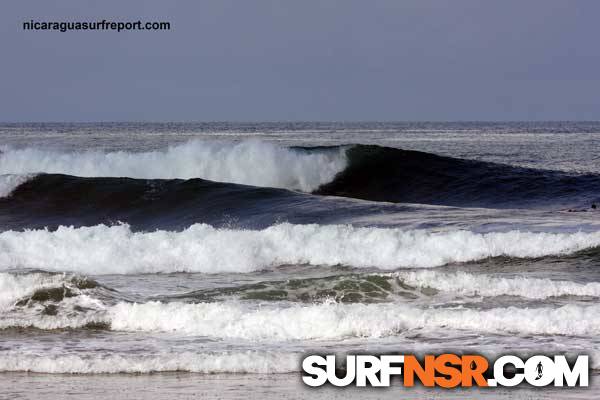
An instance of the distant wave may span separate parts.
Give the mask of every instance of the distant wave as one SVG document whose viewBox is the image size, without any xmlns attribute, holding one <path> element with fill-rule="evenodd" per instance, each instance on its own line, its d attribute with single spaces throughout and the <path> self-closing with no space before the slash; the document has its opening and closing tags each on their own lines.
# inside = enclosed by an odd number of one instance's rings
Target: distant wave
<svg viewBox="0 0 600 400">
<path fill-rule="evenodd" d="M 283 188 L 308 192 L 333 179 L 335 175 L 346 166 L 344 150 L 312 152 L 282 147 L 265 142 L 251 141 L 232 143 L 197 140 L 159 150 L 148 152 L 103 152 L 97 151 L 75 152 L 65 152 L 34 148 L 15 149 L 5 147 L 0 154 L 0 174 L 58 173 L 86 177 L 127 177 L 145 179 L 201 178 L 215 181 L 236 183 L 257 186 Z"/>
<path fill-rule="evenodd" d="M 42 230 L 8 231 L 0 233 L 0 268 L 35 268 L 57 271 L 71 271 L 89 274 L 128 274 L 184 271 L 209 273 L 226 272 L 249 272 L 288 264 L 337 265 L 391 269 L 406 267 L 433 267 L 456 262 L 464 262 L 499 256 L 518 257 L 537 257 L 571 253 L 600 245 L 600 232 L 588 233 L 535 233 L 515 231 L 481 234 L 465 231 L 454 231 L 434 233 L 425 231 L 375 228 L 358 228 L 347 225 L 296 225 L 284 223 L 261 230 L 218 229 L 206 224 L 196 224 L 180 232 L 165 231 L 133 232 L 128 225 L 81 227 L 60 227 L 55 231 Z"/>
<path fill-rule="evenodd" d="M 600 199 L 600 175 L 581 175 L 555 171 L 539 170 L 472 160 L 466 160 L 386 147 L 361 145 L 312 148 L 287 148 L 260 141 L 248 141 L 233 143 L 202 141 L 192 141 L 184 144 L 144 153 L 91 151 L 78 153 L 70 153 L 32 148 L 19 149 L 5 148 L 0 155 L 0 174 L 25 174 L 44 173 L 73 175 L 83 177 L 127 177 L 141 179 L 190 179 L 194 178 L 264 187 L 282 188 L 307 192 L 377 201 L 477 207 L 527 207 L 539 205 L 589 206 Z M 13 178 L 0 179 L 0 197 L 6 196 L 27 178 Z"/>
<path fill-rule="evenodd" d="M 555 171 L 530 169 L 514 166 L 440 156 L 433 154 L 377 146 L 359 145 L 310 148 L 286 148 L 265 142 L 251 141 L 232 143 L 205 141 L 193 141 L 150 152 L 104 152 L 94 151 L 71 153 L 33 148 L 18 149 L 6 148 L 0 153 L 0 174 L 14 174 L 0 179 L 0 197 L 8 196 L 21 183 L 28 179 L 17 174 L 64 174 L 89 178 L 127 177 L 139 180 L 154 180 L 156 185 L 161 186 L 157 179 L 200 179 L 239 184 L 295 190 L 322 195 L 330 195 L 376 201 L 472 207 L 490 207 L 497 208 L 543 206 L 590 207 L 592 203 L 600 201 L 600 175 L 581 175 Z M 131 180 L 121 180 L 121 185 L 142 185 Z M 99 190 L 94 190 L 93 195 L 107 197 Z"/>
</svg>

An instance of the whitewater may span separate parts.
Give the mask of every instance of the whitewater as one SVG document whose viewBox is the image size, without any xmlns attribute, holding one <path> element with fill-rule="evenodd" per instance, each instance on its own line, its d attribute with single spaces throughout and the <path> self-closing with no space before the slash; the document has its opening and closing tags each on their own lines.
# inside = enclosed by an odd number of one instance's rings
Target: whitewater
<svg viewBox="0 0 600 400">
<path fill-rule="evenodd" d="M 182 179 L 201 178 L 215 181 L 236 183 L 249 185 L 282 188 L 309 192 L 330 181 L 346 166 L 346 158 L 343 150 L 329 152 L 309 153 L 259 141 L 244 141 L 236 143 L 194 140 L 160 150 L 142 152 L 112 151 L 108 152 L 91 150 L 71 152 L 32 148 L 16 148 L 6 147 L 0 148 L 0 174 L 27 175 L 41 172 L 66 174 L 84 177 L 127 177 L 145 179 Z M 0 196 L 7 196 L 10 183 L 3 183 L 0 179 Z M 19 178 L 11 178 L 13 182 Z"/>
<path fill-rule="evenodd" d="M 78 228 L 61 226 L 55 231 L 44 230 L 8 231 L 0 233 L 0 268 L 28 267 L 57 271 L 71 271 L 90 274 L 119 274 L 185 272 L 215 273 L 220 272 L 249 272 L 282 265 L 297 264 L 358 267 L 373 267 L 381 269 L 416 267 L 425 268 L 502 256 L 524 258 L 566 254 L 600 246 L 600 232 L 588 233 L 539 233 L 515 231 L 480 234 L 467 231 L 442 232 L 438 233 L 419 230 L 409 230 L 373 228 L 356 228 L 349 225 L 296 225 L 284 223 L 261 230 L 244 230 L 218 229 L 206 224 L 195 224 L 180 232 L 167 231 L 133 232 L 128 225 L 82 227 Z"/>
</svg>

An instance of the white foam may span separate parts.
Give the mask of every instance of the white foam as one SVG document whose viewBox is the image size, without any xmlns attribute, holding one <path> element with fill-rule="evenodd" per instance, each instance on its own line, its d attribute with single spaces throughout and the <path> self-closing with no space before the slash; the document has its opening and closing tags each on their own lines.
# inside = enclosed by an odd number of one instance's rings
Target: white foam
<svg viewBox="0 0 600 400">
<path fill-rule="evenodd" d="M 248 310 L 246 305 L 231 303 L 206 303 L 194 304 L 149 302 L 142 304 L 121 303 L 109 309 L 108 313 L 111 329 L 121 331 L 173 331 L 181 334 L 207 336 L 217 338 L 239 338 L 251 340 L 293 340 L 338 339 L 349 337 L 369 337 L 374 338 L 395 335 L 403 331 L 418 329 L 461 329 L 481 332 L 574 335 L 600 335 L 600 305 L 583 306 L 568 305 L 558 308 L 519 308 L 513 307 L 484 310 L 457 308 L 421 308 L 399 304 L 340 304 L 294 305 L 287 308 L 273 308 L 265 306 Z"/>
<path fill-rule="evenodd" d="M 101 300 L 85 294 L 80 294 L 76 296 L 65 298 L 56 304 L 58 308 L 57 315 L 47 315 L 43 312 L 45 306 L 41 303 L 34 303 L 33 305 L 25 307 L 14 307 L 3 310 L 0 319 L 0 329 L 13 328 L 17 327 L 22 328 L 27 328 L 32 327 L 46 330 L 82 328 L 91 324 L 107 324 L 106 313 L 107 307 Z M 83 313 L 81 310 L 87 310 Z"/>
<path fill-rule="evenodd" d="M 31 354 L 13 351 L 0 352 L 0 371 L 21 372 L 56 373 L 142 373 L 180 371 L 207 373 L 285 373 L 298 371 L 300 364 L 300 355 L 292 353 L 258 352 L 253 351 L 229 353 L 170 353 L 150 355 L 88 354 L 47 355 Z"/>
<path fill-rule="evenodd" d="M 56 316 L 35 314 L 21 315 L 17 318 L 3 317 L 0 327 L 34 327 L 43 329 L 79 328 L 92 323 L 106 324 L 113 331 L 136 332 L 168 332 L 180 335 L 201 336 L 217 339 L 240 339 L 254 341 L 331 340 L 349 338 L 378 338 L 397 335 L 415 330 L 436 331 L 440 329 L 465 330 L 472 332 L 532 334 L 593 336 L 600 334 L 600 304 L 586 306 L 571 304 L 556 308 L 551 307 L 525 308 L 510 307 L 481 310 L 462 308 L 423 308 L 401 304 L 339 304 L 333 303 L 302 305 L 294 304 L 287 307 L 265 304 L 259 306 L 235 302 L 193 304 L 176 302 L 171 303 L 151 302 L 139 304 L 121 303 L 103 309 L 90 301 L 78 297 L 62 300 L 84 305 L 94 310 L 83 313 L 60 313 Z"/>
<path fill-rule="evenodd" d="M 21 274 L 0 273 L 0 311 L 10 308 L 17 300 L 32 294 L 41 289 L 48 288 L 58 287 L 65 283 L 68 283 L 68 278 L 62 274 L 58 274 L 54 275 L 41 273 Z"/>
<path fill-rule="evenodd" d="M 464 272 L 446 273 L 428 270 L 420 271 L 404 271 L 393 274 L 398 277 L 406 284 L 418 287 L 428 287 L 447 292 L 452 292 L 467 296 L 492 296 L 511 295 L 534 299 L 545 299 L 550 297 L 569 296 L 581 296 L 600 297 L 600 282 L 590 282 L 585 284 L 568 281 L 559 281 L 547 279 L 519 277 L 511 278 L 504 278 L 481 274 L 471 274 Z"/>
<path fill-rule="evenodd" d="M 32 176 L 31 174 L 23 174 L 19 175 L 11 174 L 4 174 L 0 176 L 0 198 L 4 197 L 8 197 L 18 186 L 29 180 Z M 1 152 L 0 154 L 0 160 L 1 158 Z"/>
<path fill-rule="evenodd" d="M 181 232 L 159 231 L 135 234 L 127 225 L 83 227 L 60 227 L 55 231 L 39 230 L 0 232 L 0 269 L 24 267 L 58 271 L 73 271 L 85 274 L 123 274 L 185 271 L 209 273 L 224 272 L 248 272 L 286 264 L 337 265 L 391 269 L 406 267 L 434 267 L 453 262 L 464 262 L 497 256 L 530 257 L 565 254 L 600 245 L 600 232 L 586 233 L 534 233 L 517 231 L 480 234 L 468 231 L 430 232 L 422 230 L 405 231 L 398 229 L 360 228 L 344 225 L 295 225 L 286 223 L 272 226 L 261 231 L 217 229 L 205 224 L 196 224 Z"/>
<path fill-rule="evenodd" d="M 158 151 L 133 153 L 120 151 L 107 153 L 96 151 L 70 153 L 34 148 L 17 149 L 5 148 L 0 156 L 0 174 L 47 173 L 59 173 L 87 177 L 127 177 L 148 179 L 197 178 L 233 183 L 311 191 L 328 182 L 347 165 L 344 150 L 328 152 L 302 152 L 260 141 L 246 141 L 234 143 L 195 140 Z"/>
<path fill-rule="evenodd" d="M 240 339 L 254 341 L 325 340 L 351 338 L 377 338 L 401 334 L 406 331 L 425 330 L 435 332 L 441 329 L 464 330 L 479 332 L 591 336 L 600 334 L 600 304 L 584 305 L 570 304 L 559 307 L 518 308 L 514 307 L 486 309 L 485 310 L 457 307 L 449 308 L 430 308 L 401 303 L 355 304 L 341 304 L 330 301 L 320 304 L 276 303 L 263 303 L 232 301 L 213 303 L 152 302 L 142 303 L 132 303 L 120 302 L 114 305 L 108 305 L 91 296 L 84 294 L 60 300 L 58 315 L 44 315 L 39 308 L 16 308 L 2 314 L 0 329 L 12 327 L 33 327 L 46 330 L 83 327 L 92 324 L 103 324 L 115 331 L 134 332 L 171 332 L 179 335 L 202 336 L 217 339 Z"/>
<path fill-rule="evenodd" d="M 84 355 L 75 353 L 71 354 L 39 354 L 20 351 L 6 351 L 0 353 L 0 372 L 28 372 L 62 374 L 98 374 L 174 372 L 179 371 L 201 373 L 247 373 L 266 374 L 298 372 L 300 368 L 301 353 L 243 351 L 223 353 L 194 353 L 190 352 L 142 355 L 128 354 L 96 354 L 89 352 Z M 600 364 L 597 351 L 591 349 L 587 352 L 591 355 L 591 368 L 600 369 Z M 485 349 L 484 354 L 493 359 L 503 354 Z"/>
</svg>

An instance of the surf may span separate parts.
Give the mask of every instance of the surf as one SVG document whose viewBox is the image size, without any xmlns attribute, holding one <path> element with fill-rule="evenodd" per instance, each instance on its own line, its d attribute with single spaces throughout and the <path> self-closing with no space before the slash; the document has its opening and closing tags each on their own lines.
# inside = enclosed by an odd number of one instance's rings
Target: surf
<svg viewBox="0 0 600 400">
<path fill-rule="evenodd" d="M 0 233 L 0 269 L 21 268 L 35 268 L 53 271 L 69 271 L 90 274 L 118 274 L 186 272 L 216 273 L 221 272 L 251 272 L 289 264 L 334 266 L 339 265 L 360 268 L 368 267 L 389 270 L 412 267 L 427 268 L 500 256 L 527 258 L 566 254 L 600 246 L 600 232 L 555 233 L 510 231 L 506 232 L 477 233 L 465 230 L 437 232 L 391 228 L 354 227 L 350 225 L 329 225 L 280 223 L 261 230 L 245 230 L 218 228 L 205 224 L 195 224 L 182 231 L 169 231 L 133 232 L 127 224 L 105 225 L 78 228 L 63 226 L 54 231 L 42 230 L 8 231 Z"/>
</svg>

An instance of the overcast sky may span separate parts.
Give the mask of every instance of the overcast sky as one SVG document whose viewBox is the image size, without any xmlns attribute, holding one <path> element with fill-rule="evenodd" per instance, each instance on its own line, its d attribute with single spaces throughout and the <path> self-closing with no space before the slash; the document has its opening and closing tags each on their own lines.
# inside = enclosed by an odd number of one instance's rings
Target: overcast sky
<svg viewBox="0 0 600 400">
<path fill-rule="evenodd" d="M 600 120 L 600 1 L 588 0 L 451 1 L 401 0 L 326 1 L 199 0 L 91 1 L 24 1 L 3 1 L 0 8 L 0 121 L 140 121 L 379 120 Z M 22 22 L 30 19 L 55 21 L 140 20 L 170 21 L 172 31 L 138 32 L 77 32 L 23 31 Z"/>
</svg>

